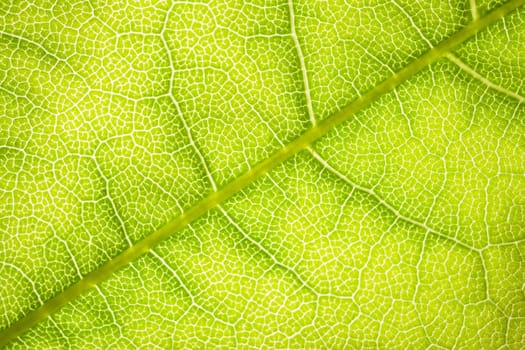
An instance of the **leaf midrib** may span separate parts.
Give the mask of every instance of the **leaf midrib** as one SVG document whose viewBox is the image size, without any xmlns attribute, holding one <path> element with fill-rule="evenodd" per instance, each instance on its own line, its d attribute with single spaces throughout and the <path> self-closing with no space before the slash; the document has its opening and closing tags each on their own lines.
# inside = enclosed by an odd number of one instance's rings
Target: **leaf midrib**
<svg viewBox="0 0 525 350">
<path fill-rule="evenodd" d="M 210 209 L 215 207 L 264 175 L 276 166 L 305 148 L 337 126 L 347 120 L 363 108 L 394 89 L 406 80 L 448 53 L 455 47 L 524 4 L 525 0 L 511 0 L 488 14 L 472 22 L 459 31 L 430 50 L 342 109 L 318 124 L 313 126 L 299 137 L 231 182 L 202 200 L 178 217 L 107 262 L 98 269 L 87 274 L 83 278 L 60 293 L 4 330 L 0 332 L 0 347 L 4 346 L 85 291 L 97 285 L 121 268 L 149 251 L 156 245 L 172 234 L 199 218 Z"/>
</svg>

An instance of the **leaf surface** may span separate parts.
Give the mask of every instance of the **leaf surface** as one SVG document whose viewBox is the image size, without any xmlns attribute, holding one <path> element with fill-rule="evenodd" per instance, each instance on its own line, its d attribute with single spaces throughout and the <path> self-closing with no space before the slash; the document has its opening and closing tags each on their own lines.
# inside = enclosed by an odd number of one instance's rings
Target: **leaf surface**
<svg viewBox="0 0 525 350">
<path fill-rule="evenodd" d="M 8 2 L 0 4 L 0 346 L 10 348 L 460 348 L 521 349 L 525 343 L 525 22 L 524 1 L 352 1 L 279 1 L 249 2 L 96 1 Z"/>
</svg>

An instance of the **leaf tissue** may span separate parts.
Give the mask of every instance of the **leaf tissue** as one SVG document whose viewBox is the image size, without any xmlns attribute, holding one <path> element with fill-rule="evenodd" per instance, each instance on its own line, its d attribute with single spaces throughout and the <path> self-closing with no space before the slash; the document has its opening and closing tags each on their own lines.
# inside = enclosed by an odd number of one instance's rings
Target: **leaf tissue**
<svg viewBox="0 0 525 350">
<path fill-rule="evenodd" d="M 5 0 L 0 2 L 0 347 L 10 349 L 525 349 L 525 7 L 525 0 L 391 0 L 200 0 Z"/>
</svg>

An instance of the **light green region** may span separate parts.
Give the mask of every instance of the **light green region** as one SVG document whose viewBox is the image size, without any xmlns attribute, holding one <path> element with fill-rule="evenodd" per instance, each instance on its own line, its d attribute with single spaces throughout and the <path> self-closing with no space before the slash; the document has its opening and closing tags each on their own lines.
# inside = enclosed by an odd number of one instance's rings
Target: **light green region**
<svg viewBox="0 0 525 350">
<path fill-rule="evenodd" d="M 467 22 L 464 6 L 452 2 L 442 1 L 432 5 L 432 11 L 428 11 L 428 2 L 419 3 L 414 1 L 396 2 L 372 1 L 316 1 L 296 4 L 296 25 L 309 75 L 315 114 L 320 119 L 327 117 L 390 76 L 392 72 L 400 69 L 415 58 L 430 48 L 426 40 L 430 40 L 432 45 L 444 40 Z"/>
<path fill-rule="evenodd" d="M 358 281 L 360 272 L 368 262 L 369 256 L 375 244 L 389 228 L 393 219 L 388 212 L 380 209 L 376 213 L 377 201 L 361 193 L 355 193 L 353 188 L 331 174 L 326 174 L 321 165 L 314 162 L 306 154 L 302 154 L 274 171 L 261 181 L 226 203 L 225 207 L 246 231 L 251 238 L 258 242 L 283 264 L 296 270 L 311 287 L 323 294 L 351 295 L 359 288 Z"/>
<path fill-rule="evenodd" d="M 303 132 L 307 124 L 304 91 L 298 62 L 292 40 L 289 35 L 281 35 L 290 31 L 286 26 L 288 13 L 282 7 L 269 5 L 263 9 L 236 2 L 227 2 L 213 6 L 198 4 L 175 4 L 169 15 L 164 36 L 171 53 L 173 68 L 173 92 L 203 154 L 212 175 L 219 186 L 224 185 L 252 167 L 256 163 L 266 158 Z M 257 19 L 257 25 L 252 21 L 241 21 L 246 17 Z"/>
<path fill-rule="evenodd" d="M 428 11 L 428 3 L 408 0 L 394 1 L 397 8 L 403 15 L 398 15 L 398 18 L 402 18 L 410 21 L 413 30 L 420 32 L 420 35 L 426 38 L 432 45 L 436 45 L 443 40 L 450 36 L 470 21 L 472 17 L 469 10 L 468 1 L 444 0 L 436 3 L 432 3 L 431 11 Z"/>
<path fill-rule="evenodd" d="M 412 348 L 521 349 L 525 344 L 525 99 L 524 0 L 496 1 L 226 1 L 7 1 L 0 3 L 0 347 L 9 342 L 6 348 L 92 349 L 165 348 L 408 349 Z"/>
<path fill-rule="evenodd" d="M 475 3 L 478 10 L 479 15 L 481 15 L 485 14 L 490 11 L 495 9 L 504 4 L 506 2 L 503 0 L 477 0 L 473 3 Z"/>
<path fill-rule="evenodd" d="M 512 99 L 497 99 L 498 92 L 489 90 L 478 81 L 467 75 L 447 60 L 442 60 L 398 89 L 395 93 L 383 97 L 375 104 L 335 130 L 314 145 L 330 164 L 356 183 L 366 187 L 399 211 L 402 215 L 473 247 L 483 248 L 492 243 L 510 242 L 525 238 L 523 228 L 524 187 L 525 159 L 524 146 L 525 125 L 520 117 L 525 110 L 523 106 Z"/>
<path fill-rule="evenodd" d="M 88 2 L 81 2 L 82 6 L 90 8 L 93 13 L 111 28 L 120 33 L 130 32 L 141 33 L 159 33 L 164 25 L 165 17 L 170 6 L 170 1 L 166 0 L 129 1 L 121 0 L 95 0 Z M 70 15 L 70 11 L 63 11 Z"/>
<path fill-rule="evenodd" d="M 519 244 L 489 248 L 483 252 L 483 256 L 488 272 L 488 278 L 486 282 L 488 290 L 494 303 L 505 313 L 515 317 L 516 322 L 513 322 L 513 330 L 509 331 L 509 335 L 514 335 L 515 330 L 522 330 L 516 333 L 523 335 L 524 325 L 522 321 L 525 314 L 525 300 L 523 296 L 525 287 L 523 283 L 525 279 L 524 244 Z M 516 336 L 513 338 L 517 339 L 520 337 Z"/>
<path fill-rule="evenodd" d="M 110 26 L 102 15 L 98 17 L 97 12 L 87 0 L 69 4 L 63 1 L 55 5 L 54 3 L 34 5 L 28 4 L 13 4 L 6 17 L 0 20 L 0 34 L 14 41 L 16 46 L 20 43 L 29 50 L 36 51 L 46 59 L 36 61 L 41 64 L 50 61 L 54 64 L 58 61 L 57 69 L 72 70 L 71 74 L 78 80 L 77 84 L 87 85 L 93 90 L 115 93 L 135 98 L 167 94 L 169 89 L 169 80 L 171 72 L 167 55 L 160 36 L 153 34 L 145 34 L 140 31 L 121 31 Z M 46 88 L 39 86 L 39 78 L 44 84 L 47 72 L 33 72 L 33 87 Z M 59 87 L 68 89 L 65 97 L 75 101 L 79 98 L 72 93 L 70 84 L 56 84 Z M 63 102 L 54 98 L 49 98 L 54 103 Z M 18 69 L 17 73 L 23 76 L 24 70 Z M 27 61 L 27 54 L 22 58 Z M 137 12 L 143 12 L 136 7 Z"/>
<path fill-rule="evenodd" d="M 473 40 L 467 43 L 457 50 L 457 54 L 473 69 L 483 77 L 512 93 L 521 95 L 523 104 L 523 95 L 525 95 L 525 67 L 522 63 L 525 59 L 525 14 L 522 10 L 510 15 L 495 25 L 493 30 L 481 33 Z M 502 92 L 502 96 L 510 94 Z"/>
</svg>

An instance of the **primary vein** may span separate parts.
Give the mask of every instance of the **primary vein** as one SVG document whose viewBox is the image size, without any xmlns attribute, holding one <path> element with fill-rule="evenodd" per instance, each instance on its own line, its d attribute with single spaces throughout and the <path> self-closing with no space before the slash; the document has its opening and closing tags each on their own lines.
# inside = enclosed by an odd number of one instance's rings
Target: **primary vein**
<svg viewBox="0 0 525 350">
<path fill-rule="evenodd" d="M 99 269 L 86 274 L 83 278 L 16 322 L 8 328 L 0 332 L 0 348 L 5 345 L 82 293 L 96 286 L 121 268 L 149 251 L 157 244 L 172 234 L 199 218 L 210 209 L 215 207 L 261 177 L 277 165 L 302 150 L 356 113 L 364 107 L 370 104 L 381 96 L 391 91 L 407 79 L 450 52 L 452 49 L 488 26 L 524 4 L 525 0 L 512 0 L 497 9 L 474 21 L 446 40 L 442 42 L 402 69 L 342 109 L 323 121 L 313 126 L 299 137 L 222 188 L 206 197 L 190 209 L 175 219 L 143 239 L 103 265 Z"/>
</svg>

